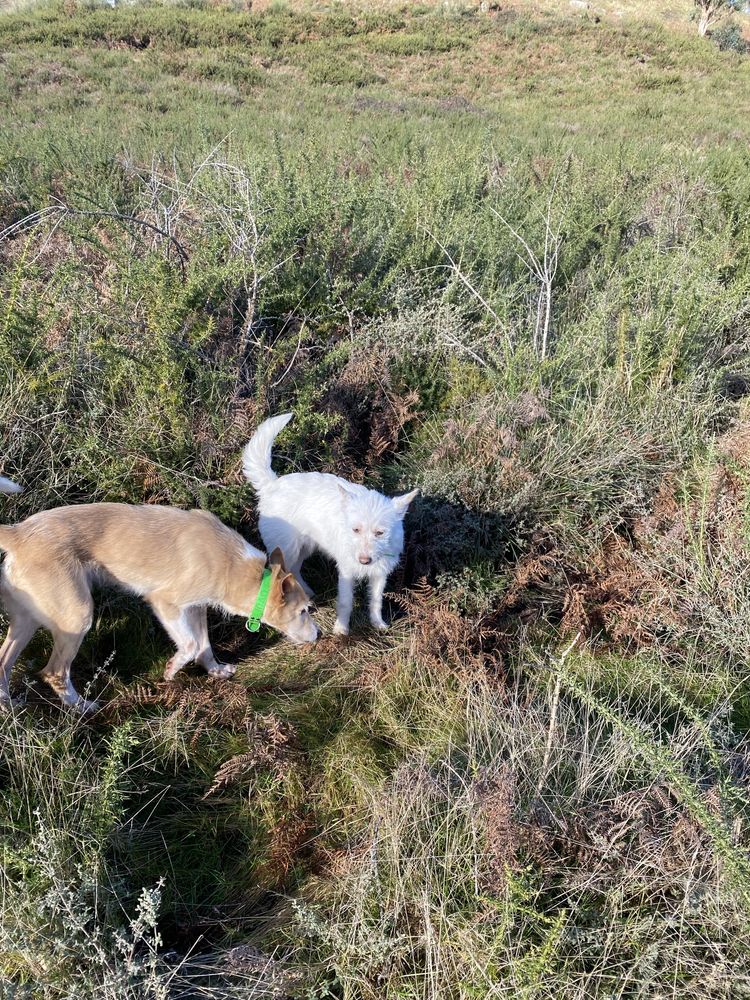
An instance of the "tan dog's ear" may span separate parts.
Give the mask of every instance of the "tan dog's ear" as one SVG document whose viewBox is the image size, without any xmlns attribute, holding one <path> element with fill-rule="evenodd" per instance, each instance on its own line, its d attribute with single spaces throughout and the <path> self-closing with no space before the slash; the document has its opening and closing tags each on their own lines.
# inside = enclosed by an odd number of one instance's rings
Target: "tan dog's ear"
<svg viewBox="0 0 750 1000">
<path fill-rule="evenodd" d="M 272 569 L 278 567 L 282 572 L 286 572 L 286 569 L 282 550 L 277 546 L 272 552 L 269 558 L 269 564 Z"/>
<path fill-rule="evenodd" d="M 273 570 L 273 577 L 272 592 L 275 603 L 279 606 L 283 606 L 286 602 L 287 597 L 293 589 L 295 584 L 294 575 L 281 569 L 276 565 Z"/>
</svg>

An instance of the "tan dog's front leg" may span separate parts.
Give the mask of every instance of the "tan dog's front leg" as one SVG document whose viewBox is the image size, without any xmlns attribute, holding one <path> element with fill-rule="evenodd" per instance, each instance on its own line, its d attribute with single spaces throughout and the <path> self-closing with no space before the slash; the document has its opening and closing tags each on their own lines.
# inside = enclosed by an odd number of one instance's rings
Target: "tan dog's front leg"
<svg viewBox="0 0 750 1000">
<path fill-rule="evenodd" d="M 216 660 L 209 640 L 207 622 L 207 608 L 203 607 L 193 607 L 186 609 L 187 619 L 197 645 L 198 651 L 194 658 L 197 663 L 204 667 L 207 673 L 218 678 L 230 678 L 236 671 L 236 666 L 220 663 Z"/>
<path fill-rule="evenodd" d="M 165 667 L 164 680 L 172 680 L 181 669 L 197 657 L 199 650 L 199 645 L 190 622 L 189 609 L 183 609 L 155 595 L 150 595 L 148 600 L 156 616 L 177 647 L 175 654 L 169 659 Z"/>
</svg>

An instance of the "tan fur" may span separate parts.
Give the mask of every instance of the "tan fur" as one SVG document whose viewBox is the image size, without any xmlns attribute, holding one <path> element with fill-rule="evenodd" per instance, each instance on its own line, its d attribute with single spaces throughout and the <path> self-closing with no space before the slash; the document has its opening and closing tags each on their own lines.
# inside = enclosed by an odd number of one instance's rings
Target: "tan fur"
<svg viewBox="0 0 750 1000">
<path fill-rule="evenodd" d="M 233 614 L 247 616 L 254 605 L 267 558 L 210 513 L 153 506 L 138 507 L 121 504 L 98 504 L 65 507 L 37 514 L 14 526 L 0 526 L 0 548 L 8 553 L 0 583 L 0 594 L 10 620 L 8 635 L 0 651 L 0 701 L 9 701 L 8 682 L 13 663 L 39 627 L 49 628 L 55 641 L 51 658 L 41 674 L 66 703 L 85 710 L 92 706 L 79 696 L 70 682 L 70 666 L 92 622 L 93 608 L 91 585 L 94 580 L 116 584 L 145 598 L 178 648 L 164 671 L 169 680 L 185 665 L 194 660 L 215 676 L 231 676 L 235 668 L 216 663 L 207 635 L 206 608 L 213 605 Z M 286 571 L 280 551 L 271 554 L 272 584 L 263 620 L 297 642 L 314 641 L 318 632 L 308 613 L 308 599 L 296 579 Z"/>
</svg>

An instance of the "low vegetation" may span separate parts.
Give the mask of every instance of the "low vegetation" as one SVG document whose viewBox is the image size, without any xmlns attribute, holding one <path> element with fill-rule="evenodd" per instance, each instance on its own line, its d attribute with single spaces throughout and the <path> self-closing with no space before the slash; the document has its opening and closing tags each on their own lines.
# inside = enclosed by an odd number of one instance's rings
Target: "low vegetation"
<svg viewBox="0 0 750 1000">
<path fill-rule="evenodd" d="M 748 823 L 750 586 L 750 229 L 750 61 L 732 45 L 712 45 L 684 25 L 529 4 L 256 9 L 205 3 L 104 6 L 68 0 L 0 17 L 0 453 L 3 471 L 28 489 L 1 502 L 8 522 L 59 503 L 110 500 L 206 507 L 257 542 L 253 495 L 240 474 L 240 448 L 263 417 L 290 409 L 296 417 L 279 439 L 278 469 L 326 469 L 390 492 L 420 486 L 390 602 L 391 632 L 375 636 L 360 617 L 348 642 L 330 637 L 335 580 L 323 559 L 310 566 L 326 638 L 302 654 L 270 635 L 250 636 L 239 621 L 213 621 L 217 649 L 241 666 L 232 682 L 188 671 L 170 685 L 160 679 L 170 646 L 148 613 L 129 597 L 105 591 L 75 669 L 77 681 L 107 704 L 93 719 L 77 719 L 50 702 L 33 675 L 50 651 L 41 632 L 12 679 L 23 705 L 1 721 L 0 995 L 41 1000 L 305 997 L 380 1000 L 750 996 Z"/>
</svg>

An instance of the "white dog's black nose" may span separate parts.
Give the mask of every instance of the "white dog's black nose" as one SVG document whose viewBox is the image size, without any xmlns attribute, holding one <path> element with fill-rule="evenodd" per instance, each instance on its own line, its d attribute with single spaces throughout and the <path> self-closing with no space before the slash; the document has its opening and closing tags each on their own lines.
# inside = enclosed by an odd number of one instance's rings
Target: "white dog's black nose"
<svg viewBox="0 0 750 1000">
<path fill-rule="evenodd" d="M 372 557 L 364 555 L 359 555 L 358 558 L 359 562 L 364 565 L 369 565 L 372 561 Z"/>
</svg>

